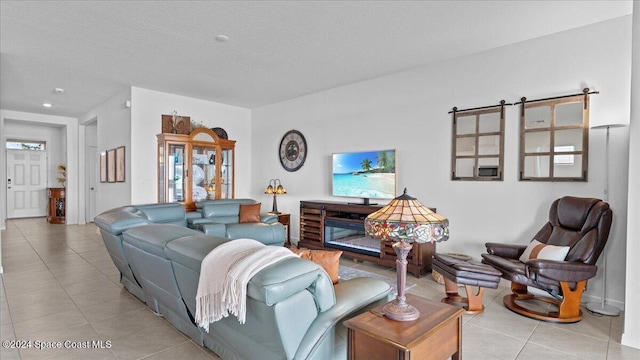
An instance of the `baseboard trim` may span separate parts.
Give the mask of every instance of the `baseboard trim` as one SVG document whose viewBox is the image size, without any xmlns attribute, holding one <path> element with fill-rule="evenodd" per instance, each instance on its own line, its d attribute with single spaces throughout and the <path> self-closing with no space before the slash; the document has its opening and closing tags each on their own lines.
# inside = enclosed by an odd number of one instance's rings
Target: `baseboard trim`
<svg viewBox="0 0 640 360">
<path fill-rule="evenodd" d="M 632 347 L 638 349 L 640 349 L 640 336 L 636 334 L 623 333 L 622 336 L 621 341 L 621 345 Z"/>
</svg>

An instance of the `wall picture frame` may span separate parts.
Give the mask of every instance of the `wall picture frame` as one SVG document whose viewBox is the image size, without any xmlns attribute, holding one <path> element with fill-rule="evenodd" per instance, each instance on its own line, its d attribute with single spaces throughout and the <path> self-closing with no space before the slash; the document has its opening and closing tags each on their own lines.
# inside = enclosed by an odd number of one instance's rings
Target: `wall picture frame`
<svg viewBox="0 0 640 360">
<path fill-rule="evenodd" d="M 125 172 L 126 174 L 125 167 L 125 146 L 121 146 L 115 149 L 115 158 L 116 164 L 115 169 L 116 173 L 116 182 L 125 182 Z"/>
<path fill-rule="evenodd" d="M 112 183 L 116 182 L 116 151 L 115 149 L 111 149 L 107 151 L 107 182 Z"/>
<path fill-rule="evenodd" d="M 103 183 L 107 182 L 107 156 L 106 152 L 101 152 L 100 155 L 100 175 L 99 173 L 100 178 L 100 182 Z"/>
</svg>

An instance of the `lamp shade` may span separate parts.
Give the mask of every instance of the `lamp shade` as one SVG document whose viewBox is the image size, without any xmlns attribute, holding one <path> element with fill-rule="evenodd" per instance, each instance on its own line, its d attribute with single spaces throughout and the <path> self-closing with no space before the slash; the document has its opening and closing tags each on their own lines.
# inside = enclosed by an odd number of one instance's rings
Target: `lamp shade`
<svg viewBox="0 0 640 360">
<path fill-rule="evenodd" d="M 266 189 L 265 190 L 265 194 L 273 194 L 273 204 L 271 213 L 277 214 L 281 214 L 280 213 L 277 208 L 277 206 L 276 195 L 285 194 L 287 193 L 286 189 L 282 186 L 280 180 L 278 179 L 271 179 Z"/>
<path fill-rule="evenodd" d="M 432 211 L 423 205 L 415 198 L 408 195 L 405 188 L 403 195 L 395 198 L 389 204 L 377 211 L 369 215 L 365 220 L 365 229 L 367 233 L 376 238 L 422 243 L 429 242 L 439 242 L 448 240 L 449 237 L 448 220 L 442 216 Z"/>
<path fill-rule="evenodd" d="M 267 194 L 285 194 L 287 193 L 286 189 L 282 186 L 280 180 L 278 179 L 270 179 L 269 184 L 266 188 L 264 193 Z"/>
</svg>

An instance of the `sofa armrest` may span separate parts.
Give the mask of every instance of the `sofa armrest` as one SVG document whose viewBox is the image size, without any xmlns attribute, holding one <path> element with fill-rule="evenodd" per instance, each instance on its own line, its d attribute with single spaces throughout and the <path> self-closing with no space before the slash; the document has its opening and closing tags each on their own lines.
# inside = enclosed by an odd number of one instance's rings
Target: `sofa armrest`
<svg viewBox="0 0 640 360">
<path fill-rule="evenodd" d="M 213 220 L 205 218 L 200 217 L 198 218 L 187 218 L 187 223 L 190 228 L 198 229 L 198 225 L 215 223 Z"/>
<path fill-rule="evenodd" d="M 326 336 L 332 336 L 327 332 L 333 332 L 338 325 L 343 321 L 370 309 L 388 302 L 389 300 L 391 288 L 387 283 L 380 280 L 366 277 L 360 277 L 349 280 L 343 281 L 335 285 L 336 303 L 332 308 L 319 314 L 312 324 L 302 340 L 295 355 L 295 359 L 302 359 L 317 358 L 315 352 L 324 350 L 317 348 L 317 344 L 320 343 L 322 338 Z"/>
<path fill-rule="evenodd" d="M 492 255 L 496 255 L 502 257 L 513 259 L 518 259 L 523 253 L 527 246 L 525 245 L 508 244 L 500 243 L 493 243 L 489 242 L 485 244 L 487 252 Z"/>
<path fill-rule="evenodd" d="M 276 222 L 272 224 L 258 223 L 244 223 L 226 224 L 226 237 L 230 239 L 248 238 L 259 241 L 266 245 L 270 245 L 283 246 L 286 238 L 284 227 L 281 223 Z"/>
<path fill-rule="evenodd" d="M 596 275 L 598 266 L 581 263 L 562 261 L 535 259 L 527 262 L 525 268 L 526 273 L 529 278 L 534 279 L 539 276 L 560 282 L 577 282 L 590 279 Z"/>
<path fill-rule="evenodd" d="M 200 211 L 189 211 L 191 212 L 187 212 L 186 215 L 187 220 L 192 219 L 198 218 L 202 218 L 202 212 Z"/>
<path fill-rule="evenodd" d="M 298 292 L 306 290 L 310 291 L 314 296 L 317 305 L 320 311 L 326 310 L 335 304 L 335 297 L 332 284 L 330 280 L 317 264 L 297 257 L 291 257 L 275 263 L 258 272 L 249 282 L 247 288 L 247 296 L 271 306 L 281 301 Z"/>
<path fill-rule="evenodd" d="M 267 213 L 261 213 L 260 216 L 260 222 L 270 224 L 278 222 L 278 216 L 277 214 Z"/>
<path fill-rule="evenodd" d="M 201 231 L 207 235 L 210 235 L 225 238 L 226 236 L 226 225 L 224 224 L 209 222 L 205 223 L 201 223 L 197 225 L 197 230 Z"/>
</svg>

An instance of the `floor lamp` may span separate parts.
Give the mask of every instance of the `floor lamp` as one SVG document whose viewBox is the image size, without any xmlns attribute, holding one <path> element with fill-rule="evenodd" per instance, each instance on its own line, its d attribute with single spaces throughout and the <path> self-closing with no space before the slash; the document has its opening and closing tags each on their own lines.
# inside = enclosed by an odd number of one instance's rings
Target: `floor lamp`
<svg viewBox="0 0 640 360">
<path fill-rule="evenodd" d="M 601 302 L 591 302 L 586 304 L 586 308 L 591 312 L 603 315 L 614 316 L 618 316 L 620 312 L 618 308 L 611 306 L 605 304 L 606 294 L 606 277 L 607 267 L 606 265 L 607 255 L 606 251 L 603 255 L 602 267 L 603 283 L 601 293 Z M 614 128 L 625 127 L 625 124 L 609 124 L 594 126 L 590 129 L 598 130 L 599 129 L 606 129 L 605 161 L 605 184 L 603 201 L 608 202 L 609 192 L 609 142 L 610 128 Z"/>
</svg>

